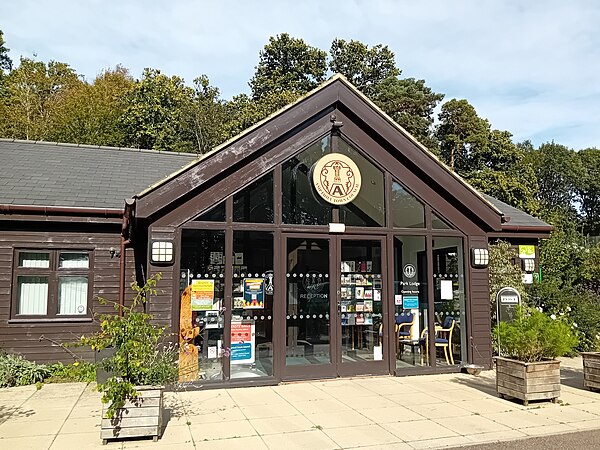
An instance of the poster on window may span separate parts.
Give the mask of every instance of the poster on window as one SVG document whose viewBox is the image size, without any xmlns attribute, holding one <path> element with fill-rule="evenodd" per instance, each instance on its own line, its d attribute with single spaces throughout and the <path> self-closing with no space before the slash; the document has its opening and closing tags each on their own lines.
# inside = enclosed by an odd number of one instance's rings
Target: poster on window
<svg viewBox="0 0 600 450">
<path fill-rule="evenodd" d="M 213 308 L 215 284 L 215 280 L 211 279 L 200 279 L 192 281 L 191 306 L 192 311 L 212 310 Z"/>
<path fill-rule="evenodd" d="M 230 360 L 231 364 L 251 364 L 255 362 L 255 326 L 253 322 L 240 322 L 231 321 L 231 347 Z"/>
<path fill-rule="evenodd" d="M 244 309 L 264 309 L 264 278 L 244 278 Z"/>
</svg>

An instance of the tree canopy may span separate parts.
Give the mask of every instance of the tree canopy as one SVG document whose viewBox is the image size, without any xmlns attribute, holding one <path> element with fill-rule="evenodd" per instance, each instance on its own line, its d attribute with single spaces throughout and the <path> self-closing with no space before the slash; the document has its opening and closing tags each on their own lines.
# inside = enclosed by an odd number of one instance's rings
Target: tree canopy
<svg viewBox="0 0 600 450">
<path fill-rule="evenodd" d="M 79 75 L 68 63 L 23 57 L 14 65 L 0 29 L 0 137 L 205 153 L 312 90 L 334 73 L 341 73 L 383 111 L 441 159 L 447 166 L 482 192 L 538 216 L 556 227 L 551 237 L 540 244 L 540 261 L 544 283 L 534 287 L 530 297 L 544 307 L 562 308 L 566 304 L 573 305 L 573 314 L 586 330 L 582 349 L 600 348 L 600 289 L 600 148 L 589 148 L 578 151 L 552 141 L 535 148 L 530 142 L 514 142 L 511 131 L 495 129 L 466 99 L 451 98 L 441 104 L 445 94 L 436 92 L 421 78 L 403 78 L 395 53 L 385 44 L 368 45 L 356 40 L 334 39 L 328 52 L 310 45 L 300 38 L 284 33 L 271 37 L 260 52 L 254 74 L 249 81 L 250 92 L 236 94 L 229 100 L 221 98 L 219 87 L 212 85 L 207 75 L 198 75 L 189 86 L 180 76 L 163 74 L 158 68 L 146 68 L 138 79 L 122 66 L 104 70 L 90 82 Z"/>
</svg>

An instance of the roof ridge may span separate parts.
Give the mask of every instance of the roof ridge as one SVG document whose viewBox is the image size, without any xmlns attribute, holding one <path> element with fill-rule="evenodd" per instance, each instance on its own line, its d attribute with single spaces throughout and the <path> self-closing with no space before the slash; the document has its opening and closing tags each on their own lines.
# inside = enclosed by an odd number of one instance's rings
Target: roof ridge
<svg viewBox="0 0 600 450">
<path fill-rule="evenodd" d="M 18 143 L 35 144 L 40 145 L 84 148 L 105 150 L 129 152 L 133 152 L 157 154 L 167 154 L 173 156 L 187 156 L 185 157 L 194 156 L 198 159 L 202 154 L 198 153 L 180 152 L 164 150 L 145 149 L 130 147 L 122 147 L 98 145 L 73 143 L 57 142 L 38 140 L 29 140 L 5 138 L 0 138 L 0 142 Z"/>
</svg>

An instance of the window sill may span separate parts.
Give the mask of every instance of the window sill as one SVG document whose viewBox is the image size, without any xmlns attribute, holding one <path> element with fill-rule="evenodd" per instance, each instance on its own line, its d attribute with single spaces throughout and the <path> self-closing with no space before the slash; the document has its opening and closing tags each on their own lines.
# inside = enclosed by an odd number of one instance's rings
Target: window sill
<svg viewBox="0 0 600 450">
<path fill-rule="evenodd" d="M 8 320 L 8 324 L 16 324 L 39 323 L 66 323 L 64 322 L 73 323 L 81 323 L 92 322 L 94 318 L 85 316 L 87 317 L 64 317 L 42 318 L 16 318 Z"/>
</svg>

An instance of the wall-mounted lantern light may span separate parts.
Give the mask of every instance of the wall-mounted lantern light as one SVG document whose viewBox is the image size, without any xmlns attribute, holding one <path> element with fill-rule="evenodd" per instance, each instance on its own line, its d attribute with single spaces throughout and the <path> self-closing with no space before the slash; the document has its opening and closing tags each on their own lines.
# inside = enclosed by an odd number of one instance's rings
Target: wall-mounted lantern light
<svg viewBox="0 0 600 450">
<path fill-rule="evenodd" d="M 489 252 L 487 248 L 471 248 L 471 264 L 473 268 L 486 268 L 489 264 Z"/>
<path fill-rule="evenodd" d="M 527 273 L 533 273 L 535 269 L 535 260 L 531 258 L 523 258 L 525 259 L 521 259 L 522 263 L 522 269 Z"/>
<path fill-rule="evenodd" d="M 174 249 L 173 242 L 167 241 L 152 241 L 151 250 L 151 262 L 155 264 L 172 264 L 174 261 Z"/>
</svg>

